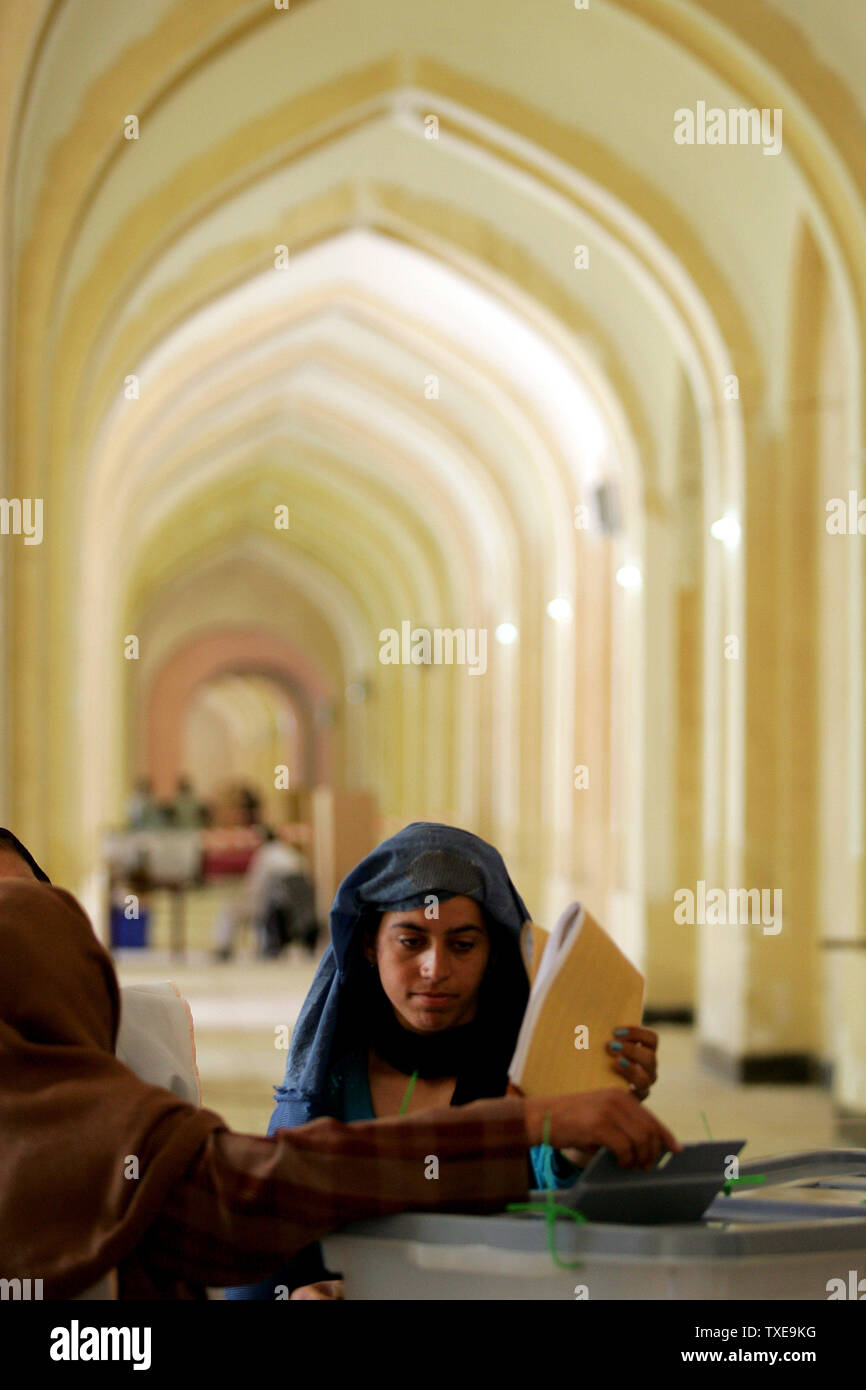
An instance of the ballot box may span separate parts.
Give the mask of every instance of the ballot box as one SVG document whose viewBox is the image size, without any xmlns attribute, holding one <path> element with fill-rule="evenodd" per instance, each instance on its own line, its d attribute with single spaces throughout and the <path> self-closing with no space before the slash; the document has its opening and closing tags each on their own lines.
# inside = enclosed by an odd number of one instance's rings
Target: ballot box
<svg viewBox="0 0 866 1390">
<path fill-rule="evenodd" d="M 545 1202 L 561 1195 L 533 1194 L 532 1210 L 488 1216 L 413 1213 L 355 1224 L 323 1240 L 326 1266 L 345 1277 L 345 1298 L 427 1300 L 539 1299 L 672 1300 L 822 1300 L 866 1297 L 866 1150 L 830 1150 L 756 1160 L 740 1167 L 746 1182 L 715 1198 L 698 1221 L 637 1225 L 545 1214 Z"/>
</svg>

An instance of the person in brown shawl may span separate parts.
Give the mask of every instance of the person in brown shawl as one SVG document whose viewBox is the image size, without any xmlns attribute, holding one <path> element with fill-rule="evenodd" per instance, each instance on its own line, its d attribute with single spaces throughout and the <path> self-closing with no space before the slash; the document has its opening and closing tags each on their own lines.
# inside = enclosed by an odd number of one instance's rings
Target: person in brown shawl
<svg viewBox="0 0 866 1390">
<path fill-rule="evenodd" d="M 253 1282 L 275 1273 L 292 1253 L 347 1222 L 409 1210 L 492 1211 L 527 1197 L 527 1148 L 540 1142 L 547 1117 L 550 1141 L 559 1147 L 612 1147 L 628 1165 L 649 1165 L 665 1147 L 680 1147 L 666 1128 L 629 1094 L 616 1091 L 532 1101 L 513 1097 L 427 1111 L 414 1116 L 347 1124 L 324 1118 L 265 1139 L 233 1133 L 219 1116 L 140 1079 L 114 1056 L 121 1000 L 113 964 L 73 895 L 51 885 L 30 855 L 5 831 L 0 835 L 0 1279 L 42 1280 L 44 1298 L 76 1298 L 113 1273 L 118 1297 L 129 1299 L 204 1297 L 206 1288 Z M 439 1157 L 439 1181 L 424 1180 L 429 1154 Z"/>
</svg>

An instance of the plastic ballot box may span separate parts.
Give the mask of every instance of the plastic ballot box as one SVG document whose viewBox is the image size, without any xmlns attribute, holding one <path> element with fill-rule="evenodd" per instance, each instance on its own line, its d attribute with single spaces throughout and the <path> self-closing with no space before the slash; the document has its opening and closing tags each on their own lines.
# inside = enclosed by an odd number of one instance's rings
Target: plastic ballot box
<svg viewBox="0 0 866 1390">
<path fill-rule="evenodd" d="M 644 1188 L 644 1220 L 612 1221 L 604 1201 L 586 1199 L 587 1208 L 606 1214 L 601 1220 L 581 1215 L 578 1189 L 534 1195 L 529 1209 L 492 1216 L 409 1214 L 354 1224 L 322 1241 L 327 1268 L 343 1273 L 346 1298 L 426 1300 L 472 1299 L 821 1300 L 866 1296 L 866 1150 L 847 1149 L 783 1155 L 740 1165 L 738 1181 L 719 1186 L 698 1220 L 678 1220 L 669 1182 L 664 1200 L 667 1219 L 655 1220 L 658 1206 L 643 1174 L 632 1175 Z M 694 1207 L 694 1179 L 680 1178 L 685 1212 Z M 632 1219 L 641 1199 L 631 1196 Z"/>
</svg>

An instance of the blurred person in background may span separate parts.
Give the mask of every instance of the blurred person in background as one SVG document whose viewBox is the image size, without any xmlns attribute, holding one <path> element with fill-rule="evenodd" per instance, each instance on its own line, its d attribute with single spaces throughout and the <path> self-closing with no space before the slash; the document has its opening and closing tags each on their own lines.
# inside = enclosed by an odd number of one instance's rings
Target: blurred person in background
<svg viewBox="0 0 866 1390">
<path fill-rule="evenodd" d="M 220 915 L 215 923 L 213 940 L 215 957 L 224 962 L 234 956 L 238 931 L 245 921 L 251 924 L 256 934 L 259 954 L 271 957 L 278 956 L 290 940 L 299 939 L 310 949 L 314 949 L 318 934 L 311 877 L 307 860 L 299 850 L 287 844 L 269 827 L 262 827 L 263 843 L 253 854 L 237 897 Z"/>
<path fill-rule="evenodd" d="M 176 792 L 172 805 L 173 809 L 173 823 L 175 827 L 182 829 L 191 829 L 200 828 L 206 824 L 208 819 L 205 807 L 194 791 L 191 781 L 188 777 L 182 776 L 177 779 Z"/>
<path fill-rule="evenodd" d="M 252 827 L 261 824 L 261 808 L 262 804 L 260 795 L 256 790 L 247 786 L 241 786 L 238 791 L 239 824 Z"/>
<path fill-rule="evenodd" d="M 137 781 L 127 804 L 127 825 L 130 830 L 140 830 L 160 828 L 164 823 L 163 814 L 153 795 L 153 785 L 151 779 L 142 776 Z"/>
</svg>

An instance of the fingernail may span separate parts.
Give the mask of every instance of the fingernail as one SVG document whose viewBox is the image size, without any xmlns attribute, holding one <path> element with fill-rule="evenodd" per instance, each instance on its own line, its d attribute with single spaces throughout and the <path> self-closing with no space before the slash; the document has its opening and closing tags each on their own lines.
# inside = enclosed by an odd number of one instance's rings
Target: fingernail
<svg viewBox="0 0 866 1390">
<path fill-rule="evenodd" d="M 629 1064 L 627 1060 L 622 1056 L 619 1060 L 620 1067 L 627 1068 Z"/>
<path fill-rule="evenodd" d="M 609 1044 L 611 1051 L 618 1051 L 622 1050 L 623 1044 L 620 1042 L 614 1042 Z"/>
<path fill-rule="evenodd" d="M 623 1027 L 613 1029 L 614 1036 L 627 1036 L 630 1029 Z"/>
</svg>

